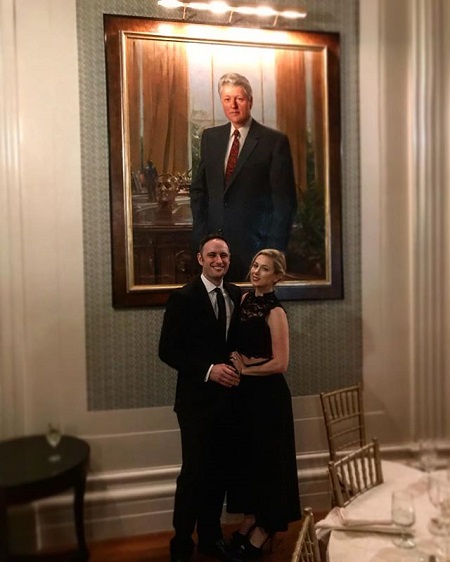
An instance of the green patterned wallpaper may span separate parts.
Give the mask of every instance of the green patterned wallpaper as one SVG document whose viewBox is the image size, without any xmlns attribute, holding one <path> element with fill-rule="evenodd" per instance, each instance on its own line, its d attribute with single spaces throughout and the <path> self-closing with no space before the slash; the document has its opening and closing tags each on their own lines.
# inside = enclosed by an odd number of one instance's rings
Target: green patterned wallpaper
<svg viewBox="0 0 450 562">
<path fill-rule="evenodd" d="M 157 354 L 159 335 L 164 309 L 160 308 L 115 310 L 112 305 L 107 119 L 103 24 L 103 13 L 167 18 L 167 11 L 157 6 L 157 0 L 77 0 L 81 127 L 86 311 L 88 402 L 89 410 L 129 409 L 172 405 L 174 398 L 176 374 L 159 361 Z M 362 369 L 360 215 L 358 61 L 358 0 L 305 0 L 300 3 L 308 10 L 308 17 L 297 25 L 298 30 L 340 32 L 341 42 L 342 152 L 342 187 L 344 299 L 333 301 L 299 301 L 284 303 L 288 312 L 291 332 L 291 359 L 287 378 L 293 395 L 308 395 L 360 381 Z M 300 4 L 294 0 L 287 2 L 273 1 L 274 5 L 294 7 Z"/>
</svg>

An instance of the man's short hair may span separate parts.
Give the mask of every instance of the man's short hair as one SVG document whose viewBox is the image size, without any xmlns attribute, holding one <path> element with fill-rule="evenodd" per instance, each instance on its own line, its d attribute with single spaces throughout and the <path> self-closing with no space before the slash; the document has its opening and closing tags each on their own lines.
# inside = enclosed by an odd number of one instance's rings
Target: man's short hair
<svg viewBox="0 0 450 562">
<path fill-rule="evenodd" d="M 240 74 L 236 73 L 226 73 L 219 79 L 218 86 L 219 97 L 222 91 L 223 87 L 228 85 L 233 86 L 239 86 L 243 88 L 247 96 L 250 100 L 253 97 L 252 90 L 250 83 L 246 77 Z"/>
<path fill-rule="evenodd" d="M 211 240 L 217 239 L 221 240 L 225 242 L 228 248 L 228 249 L 230 253 L 230 247 L 228 242 L 223 235 L 215 233 L 212 233 L 207 235 L 203 238 L 202 239 L 199 244 L 199 253 L 202 254 L 203 249 L 206 243 L 210 241 Z"/>
</svg>

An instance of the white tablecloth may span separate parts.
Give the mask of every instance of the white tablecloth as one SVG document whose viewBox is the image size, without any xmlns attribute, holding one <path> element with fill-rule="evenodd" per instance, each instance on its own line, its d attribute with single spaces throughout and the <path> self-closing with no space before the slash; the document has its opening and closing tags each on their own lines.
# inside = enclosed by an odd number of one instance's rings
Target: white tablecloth
<svg viewBox="0 0 450 562">
<path fill-rule="evenodd" d="M 386 521 L 391 519 L 391 497 L 393 491 L 406 490 L 413 494 L 415 503 L 416 519 L 414 530 L 416 548 L 412 550 L 400 549 L 393 544 L 391 535 L 367 532 L 331 531 L 328 547 L 329 562 L 396 562 L 419 561 L 428 562 L 430 554 L 436 554 L 436 538 L 428 531 L 429 520 L 437 515 L 437 511 L 430 502 L 428 495 L 428 475 L 416 469 L 401 464 L 383 460 L 382 464 L 384 483 L 366 492 L 342 510 L 346 520 L 360 520 L 378 522 Z M 336 524 L 336 511 L 332 511 L 323 522 L 318 523 L 318 534 L 324 534 L 323 527 Z"/>
</svg>

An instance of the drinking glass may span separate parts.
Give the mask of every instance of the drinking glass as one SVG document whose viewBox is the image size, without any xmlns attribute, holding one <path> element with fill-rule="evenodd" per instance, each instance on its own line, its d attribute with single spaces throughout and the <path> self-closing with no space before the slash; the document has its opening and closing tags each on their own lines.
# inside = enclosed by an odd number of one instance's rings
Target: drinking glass
<svg viewBox="0 0 450 562">
<path fill-rule="evenodd" d="M 440 517 L 441 491 L 441 486 L 446 483 L 444 477 L 438 474 L 434 474 L 429 476 L 428 483 L 428 494 L 430 501 L 434 507 L 438 510 L 438 516 L 431 517 L 429 524 L 429 531 L 434 535 L 440 536 L 445 534 L 445 527 Z"/>
<path fill-rule="evenodd" d="M 436 443 L 434 440 L 429 439 L 425 440 L 421 440 L 419 443 L 419 454 L 420 462 L 422 469 L 428 473 L 432 472 L 436 468 L 438 457 Z"/>
<path fill-rule="evenodd" d="M 56 450 L 61 440 L 62 436 L 60 429 L 57 425 L 50 423 L 49 422 L 48 427 L 46 434 L 47 443 L 51 446 L 54 451 L 54 453 L 49 456 L 48 459 L 51 462 L 58 462 L 61 458 L 60 454 L 56 452 Z"/>
<path fill-rule="evenodd" d="M 445 557 L 444 560 L 450 560 L 450 480 L 442 479 L 439 486 L 439 507 L 440 515 L 439 519 L 443 529 L 444 538 L 442 542 L 442 550 Z"/>
<path fill-rule="evenodd" d="M 402 532 L 400 537 L 395 537 L 393 541 L 395 545 L 401 548 L 414 548 L 415 544 L 411 537 L 406 532 L 407 528 L 411 527 L 415 522 L 415 513 L 413 495 L 404 491 L 398 491 L 392 493 L 392 519 L 393 523 L 400 527 Z"/>
</svg>

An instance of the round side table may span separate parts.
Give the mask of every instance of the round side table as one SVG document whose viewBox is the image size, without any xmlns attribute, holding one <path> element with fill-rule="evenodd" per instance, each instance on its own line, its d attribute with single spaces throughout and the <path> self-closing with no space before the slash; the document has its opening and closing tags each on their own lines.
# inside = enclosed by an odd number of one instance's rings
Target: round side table
<svg viewBox="0 0 450 562">
<path fill-rule="evenodd" d="M 78 545 L 76 559 L 82 561 L 88 560 L 89 554 L 85 539 L 83 507 L 90 448 L 85 441 L 71 436 L 63 435 L 55 450 L 48 444 L 44 435 L 36 435 L 7 440 L 0 442 L 0 562 L 19 558 L 10 553 L 8 547 L 8 529 L 7 514 L 8 506 L 29 502 L 47 497 L 64 491 L 70 488 L 74 489 L 74 500 L 73 505 L 76 536 Z M 60 458 L 56 461 L 49 460 L 56 452 Z"/>
</svg>

